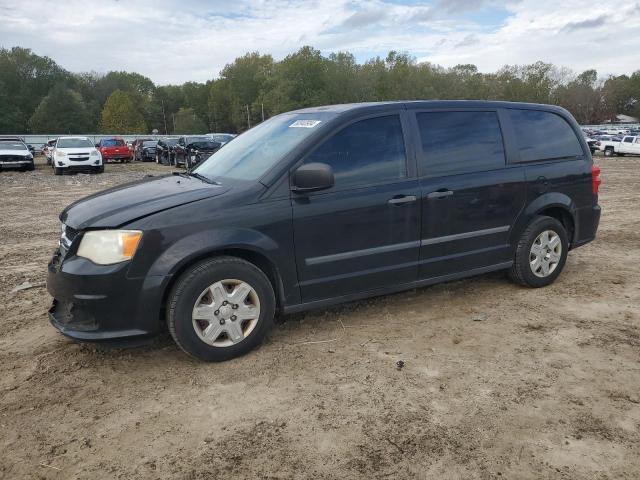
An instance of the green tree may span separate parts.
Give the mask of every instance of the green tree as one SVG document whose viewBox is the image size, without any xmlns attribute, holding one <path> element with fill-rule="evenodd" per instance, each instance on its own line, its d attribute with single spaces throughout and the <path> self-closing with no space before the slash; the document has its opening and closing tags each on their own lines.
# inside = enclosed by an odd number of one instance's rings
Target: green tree
<svg viewBox="0 0 640 480">
<path fill-rule="evenodd" d="M 130 133 L 135 134 L 147 132 L 147 128 L 143 117 L 140 111 L 136 108 L 136 103 L 131 99 L 131 94 L 119 90 L 115 90 L 109 97 L 105 103 L 101 114 L 100 131 L 104 133 Z"/>
<path fill-rule="evenodd" d="M 90 130 L 92 127 L 91 115 L 87 110 L 82 98 L 79 93 L 68 88 L 62 84 L 57 84 L 42 100 L 31 117 L 29 123 L 33 132 L 38 133 L 64 133 L 69 134 L 84 133 Z"/>
<path fill-rule="evenodd" d="M 202 134 L 207 133 L 207 125 L 197 114 L 193 108 L 182 108 L 174 115 L 175 125 L 175 129 L 174 133 L 181 134 Z"/>
<path fill-rule="evenodd" d="M 33 54 L 30 49 L 15 47 L 10 49 L 0 48 L 0 85 L 2 92 L 0 102 L 4 101 L 8 105 L 2 111 L 3 120 L 0 120 L 0 133 L 8 133 L 25 132 L 29 130 L 29 119 L 41 101 L 56 84 L 69 80 L 73 76 L 57 65 L 52 59 Z"/>
</svg>

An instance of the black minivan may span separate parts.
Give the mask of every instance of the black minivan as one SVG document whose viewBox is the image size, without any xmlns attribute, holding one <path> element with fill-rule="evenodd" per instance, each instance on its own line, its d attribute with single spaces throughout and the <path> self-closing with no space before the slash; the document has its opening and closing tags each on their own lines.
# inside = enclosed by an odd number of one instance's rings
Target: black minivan
<svg viewBox="0 0 640 480">
<path fill-rule="evenodd" d="M 248 352 L 264 338 L 276 313 L 285 314 L 505 269 L 517 283 L 543 288 L 555 280 L 563 268 L 569 250 L 594 239 L 599 221 L 598 189 L 601 179 L 577 123 L 565 109 L 546 105 L 476 101 L 414 101 L 339 105 L 310 108 L 278 115 L 243 133 L 196 168 L 185 173 L 146 179 L 92 195 L 67 207 L 61 214 L 62 232 L 59 247 L 49 265 L 47 288 L 54 298 L 49 320 L 64 334 L 79 340 L 103 340 L 156 334 L 166 324 L 177 344 L 187 353 L 201 360 L 225 360 Z"/>
</svg>

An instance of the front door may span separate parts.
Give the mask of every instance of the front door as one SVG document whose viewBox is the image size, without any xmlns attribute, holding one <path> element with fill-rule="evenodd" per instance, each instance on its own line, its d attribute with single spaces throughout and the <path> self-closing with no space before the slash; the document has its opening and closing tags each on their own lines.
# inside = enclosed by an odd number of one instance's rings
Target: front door
<svg viewBox="0 0 640 480">
<path fill-rule="evenodd" d="M 419 153 L 418 168 L 420 178 L 422 210 L 420 263 L 419 278 L 425 279 L 484 269 L 511 260 L 511 248 L 509 244 L 509 232 L 525 202 L 524 166 L 506 166 L 506 155 L 497 111 L 470 110 L 466 111 L 444 111 L 416 112 L 415 119 L 422 149 Z"/>
<path fill-rule="evenodd" d="M 304 163 L 320 162 L 331 166 L 335 176 L 335 184 L 331 189 L 306 195 L 292 194 L 295 252 L 300 289 L 303 301 L 308 302 L 360 293 L 416 280 L 419 248 L 419 189 L 414 166 L 407 162 L 407 153 L 400 112 L 389 115 L 368 118 L 351 123 L 322 143 L 304 159 Z"/>
</svg>

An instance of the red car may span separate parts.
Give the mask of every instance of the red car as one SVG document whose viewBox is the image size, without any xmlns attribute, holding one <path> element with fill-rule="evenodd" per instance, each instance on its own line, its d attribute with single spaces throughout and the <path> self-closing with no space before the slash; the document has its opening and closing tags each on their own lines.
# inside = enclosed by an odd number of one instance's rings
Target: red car
<svg viewBox="0 0 640 480">
<path fill-rule="evenodd" d="M 124 140 L 120 138 L 104 138 L 95 146 L 100 152 L 105 163 L 111 161 L 130 162 L 132 159 L 132 154 Z"/>
</svg>

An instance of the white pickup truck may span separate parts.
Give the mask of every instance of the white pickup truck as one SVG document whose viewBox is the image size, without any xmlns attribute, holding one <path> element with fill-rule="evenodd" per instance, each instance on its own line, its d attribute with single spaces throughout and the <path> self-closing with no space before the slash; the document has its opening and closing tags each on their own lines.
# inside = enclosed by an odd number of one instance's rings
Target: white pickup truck
<svg viewBox="0 0 640 480">
<path fill-rule="evenodd" d="M 619 156 L 628 155 L 640 155 L 640 136 L 624 136 L 621 141 L 605 140 L 601 140 L 595 144 L 599 150 L 603 151 L 605 156 L 612 156 L 615 154 Z"/>
</svg>

